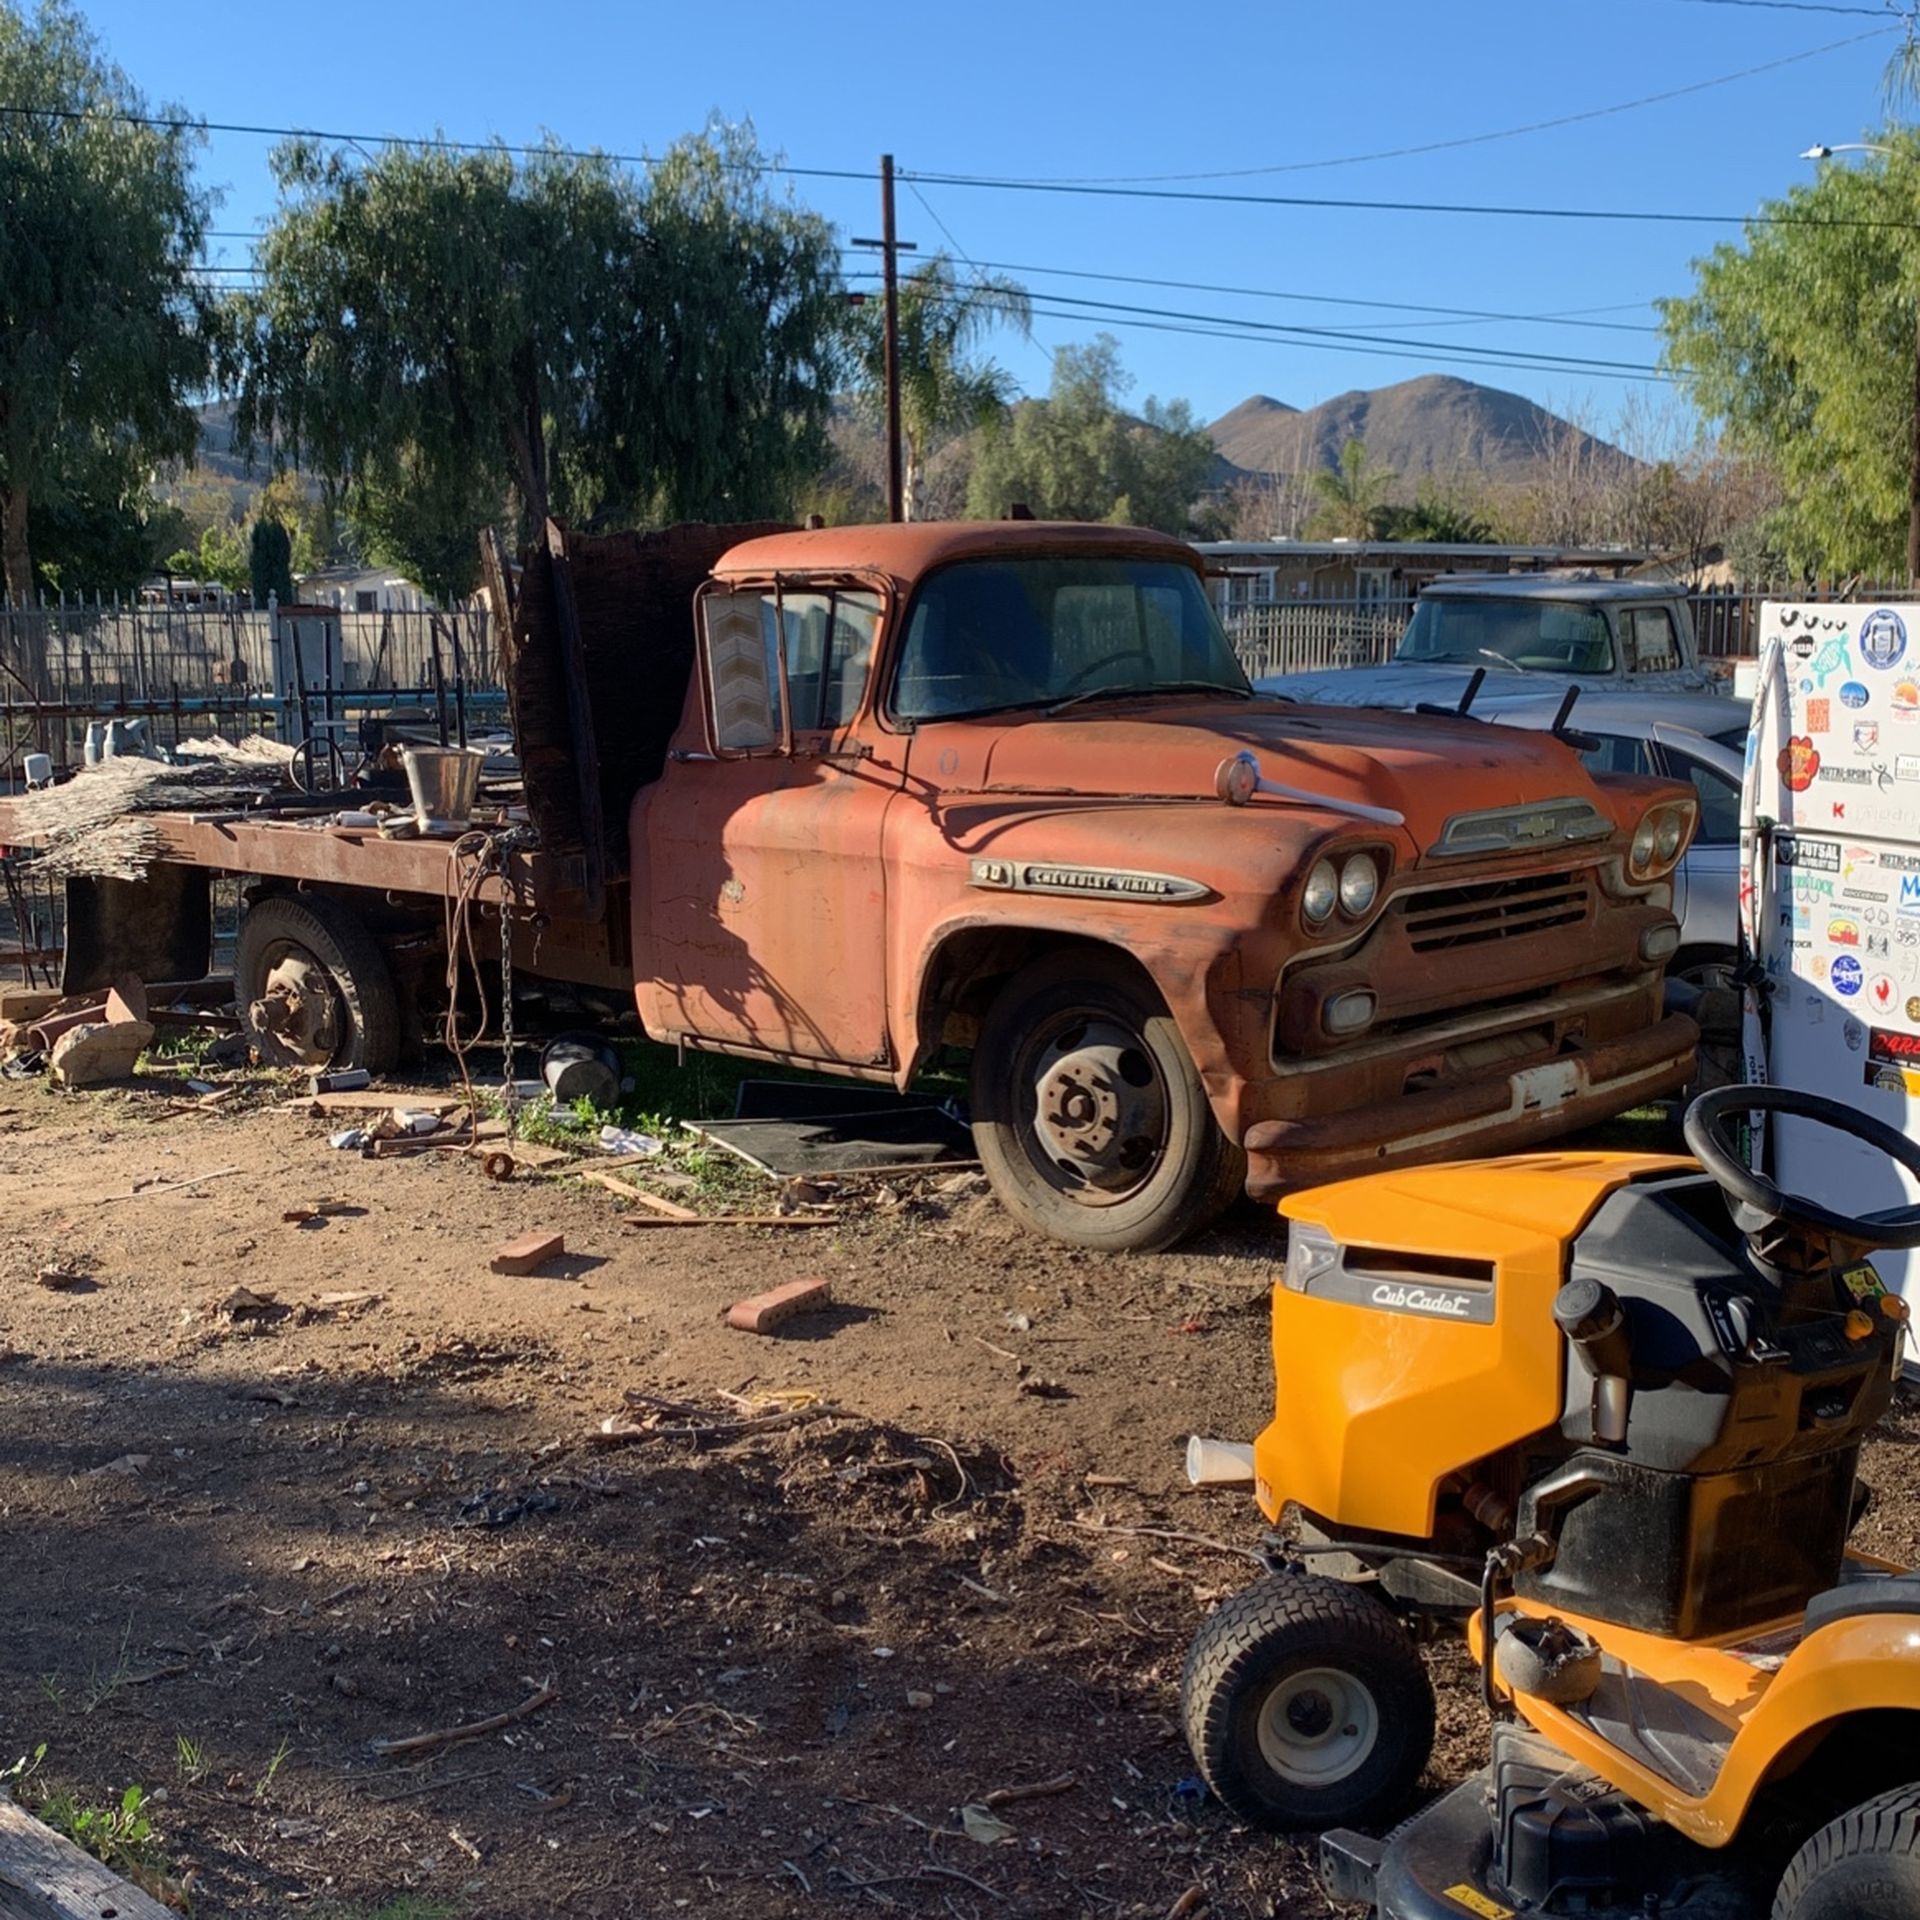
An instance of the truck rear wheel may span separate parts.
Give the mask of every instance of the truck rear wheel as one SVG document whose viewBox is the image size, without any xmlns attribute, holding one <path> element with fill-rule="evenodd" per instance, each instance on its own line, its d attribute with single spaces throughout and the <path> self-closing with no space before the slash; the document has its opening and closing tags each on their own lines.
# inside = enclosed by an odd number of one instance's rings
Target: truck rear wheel
<svg viewBox="0 0 1920 1920">
<path fill-rule="evenodd" d="M 1221 1132 L 1192 1061 L 1161 998 L 1136 965 L 1119 955 L 1077 948 L 1034 960 L 1007 983 L 985 1017 L 973 1058 L 972 1093 L 975 1147 L 1000 1199 L 1023 1224 L 1058 1240 L 1108 1251 L 1166 1249 L 1201 1228 L 1223 1211 L 1244 1185 L 1245 1157 Z"/>
<path fill-rule="evenodd" d="M 376 1073 L 390 1070 L 398 1057 L 400 1030 L 397 995 L 386 962 L 368 929 L 351 908 L 321 895 L 296 899 L 275 894 L 253 904 L 242 917 L 236 939 L 235 998 L 254 1048 L 269 1066 L 363 1068 Z"/>
</svg>

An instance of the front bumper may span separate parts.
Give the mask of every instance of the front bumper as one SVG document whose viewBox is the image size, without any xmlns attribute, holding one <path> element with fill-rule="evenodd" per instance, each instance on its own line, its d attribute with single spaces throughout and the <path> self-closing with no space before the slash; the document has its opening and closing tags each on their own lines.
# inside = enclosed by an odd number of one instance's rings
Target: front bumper
<svg viewBox="0 0 1920 1920">
<path fill-rule="evenodd" d="M 1513 1908 L 1490 1891 L 1491 1826 L 1488 1799 L 1491 1777 L 1485 1770 L 1434 1801 L 1402 1825 L 1383 1843 L 1344 1829 L 1322 1835 L 1320 1861 L 1322 1883 L 1331 1898 L 1344 1903 L 1363 1903 L 1382 1920 L 1460 1920 L 1470 1915 L 1513 1917 Z"/>
<path fill-rule="evenodd" d="M 1698 1031 L 1692 1019 L 1673 1013 L 1643 1031 L 1578 1052 L 1521 1057 L 1479 1077 L 1319 1116 L 1258 1121 L 1246 1130 L 1243 1142 L 1248 1158 L 1247 1194 L 1266 1202 L 1288 1191 L 1370 1171 L 1453 1158 L 1465 1154 L 1517 1150 L 1611 1117 L 1633 1105 L 1683 1086 L 1692 1074 Z"/>
</svg>

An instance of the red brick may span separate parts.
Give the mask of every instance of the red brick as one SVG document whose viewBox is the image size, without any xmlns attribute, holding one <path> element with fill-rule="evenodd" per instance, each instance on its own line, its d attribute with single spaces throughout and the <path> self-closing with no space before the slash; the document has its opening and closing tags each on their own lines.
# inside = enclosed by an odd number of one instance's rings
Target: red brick
<svg viewBox="0 0 1920 1920">
<path fill-rule="evenodd" d="M 490 1261 L 491 1270 L 499 1274 L 522 1275 L 535 1271 L 542 1264 L 564 1253 L 564 1235 L 556 1233 L 531 1232 L 520 1236 L 498 1249 Z"/>
<path fill-rule="evenodd" d="M 830 1281 L 822 1277 L 811 1277 L 788 1282 L 767 1292 L 735 1303 L 727 1314 L 727 1323 L 736 1329 L 759 1334 L 770 1333 L 788 1318 L 831 1305 Z"/>
</svg>

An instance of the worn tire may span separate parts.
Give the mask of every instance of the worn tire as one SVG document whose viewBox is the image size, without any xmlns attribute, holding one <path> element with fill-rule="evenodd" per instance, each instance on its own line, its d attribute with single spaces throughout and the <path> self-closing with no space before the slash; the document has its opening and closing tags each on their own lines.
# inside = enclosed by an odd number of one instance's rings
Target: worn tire
<svg viewBox="0 0 1920 1920">
<path fill-rule="evenodd" d="M 1920 1920 L 1920 1784 L 1910 1784 L 1886 1792 L 1844 1813 L 1815 1832 L 1790 1861 L 1771 1908 L 1772 1920 Z"/>
<path fill-rule="evenodd" d="M 270 972 L 291 952 L 324 972 L 337 1009 L 337 1037 L 325 1064 L 334 1068 L 362 1067 L 373 1073 L 389 1072 L 396 1062 L 401 1042 L 397 994 L 386 961 L 368 928 L 350 906 L 326 897 L 271 895 L 255 903 L 242 915 L 236 940 L 235 997 L 242 1014 L 264 994 Z M 248 1023 L 254 1045 L 268 1065 L 291 1066 L 315 1064 L 290 1049 L 272 1033 Z"/>
<path fill-rule="evenodd" d="M 1339 1581 L 1306 1574 L 1269 1575 L 1221 1604 L 1203 1624 L 1189 1652 L 1181 1687 L 1186 1735 L 1204 1781 L 1225 1806 L 1252 1824 L 1284 1833 L 1384 1824 L 1403 1811 L 1428 1760 L 1434 1736 L 1435 1704 L 1431 1682 L 1413 1640 L 1379 1601 Z"/>
<path fill-rule="evenodd" d="M 1137 964 L 1115 952 L 1084 947 L 1064 950 L 1031 962 L 1005 984 L 987 1012 L 973 1056 L 971 1094 L 975 1148 L 1001 1202 L 1026 1226 L 1053 1239 L 1105 1251 L 1154 1251 L 1171 1247 L 1215 1219 L 1244 1189 L 1246 1157 L 1219 1129 L 1201 1080 L 1164 1002 Z M 1164 1105 L 1165 1144 L 1135 1188 L 1114 1195 L 1072 1186 L 1037 1143 L 1034 1055 L 1049 1033 L 1068 1031 L 1078 1017 L 1130 1035 Z"/>
</svg>

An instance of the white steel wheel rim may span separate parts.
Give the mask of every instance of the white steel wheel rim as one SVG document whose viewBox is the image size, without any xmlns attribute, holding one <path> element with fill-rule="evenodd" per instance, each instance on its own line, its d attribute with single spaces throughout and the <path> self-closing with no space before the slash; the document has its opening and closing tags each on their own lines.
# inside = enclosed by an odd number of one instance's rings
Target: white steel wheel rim
<svg viewBox="0 0 1920 1920">
<path fill-rule="evenodd" d="M 1324 1788 L 1345 1780 L 1367 1761 L 1379 1739 L 1379 1710 L 1373 1693 L 1352 1674 L 1335 1669 L 1317 1668 L 1290 1674 L 1273 1687 L 1260 1706 L 1256 1734 L 1263 1759 L 1280 1777 L 1297 1786 Z"/>
</svg>

